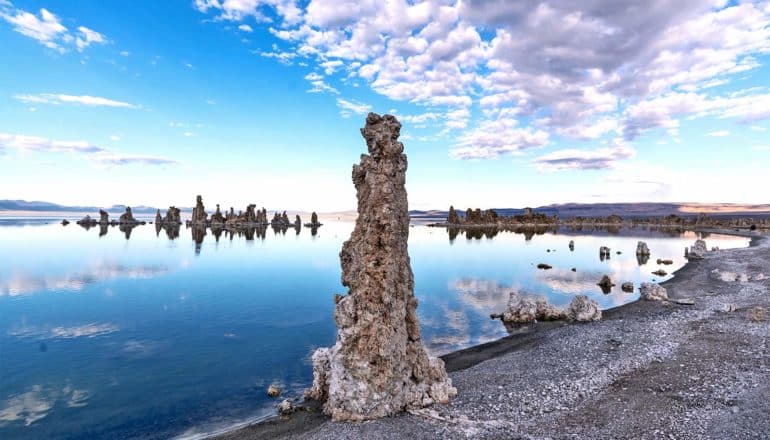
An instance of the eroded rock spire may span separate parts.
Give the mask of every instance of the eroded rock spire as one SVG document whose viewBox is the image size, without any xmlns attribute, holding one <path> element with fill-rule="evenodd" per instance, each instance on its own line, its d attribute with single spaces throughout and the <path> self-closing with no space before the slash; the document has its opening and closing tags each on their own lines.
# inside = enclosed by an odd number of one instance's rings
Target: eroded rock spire
<svg viewBox="0 0 770 440">
<path fill-rule="evenodd" d="M 335 420 L 365 420 L 386 416 L 406 409 L 426 406 L 436 402 L 447 402 L 456 394 L 441 359 L 429 356 L 422 344 L 413 288 L 414 283 L 407 246 L 409 223 L 407 195 L 404 185 L 407 162 L 402 143 L 398 141 L 401 125 L 393 116 L 370 113 L 361 132 L 367 143 L 369 155 L 362 155 L 360 164 L 354 165 L 352 176 L 357 192 L 358 216 L 350 239 L 344 243 L 340 256 L 342 271 L 342 284 L 350 289 L 347 296 L 336 296 L 335 321 L 339 331 L 334 347 L 318 349 L 313 355 L 314 383 L 306 396 L 325 401 L 323 410 Z"/>
</svg>

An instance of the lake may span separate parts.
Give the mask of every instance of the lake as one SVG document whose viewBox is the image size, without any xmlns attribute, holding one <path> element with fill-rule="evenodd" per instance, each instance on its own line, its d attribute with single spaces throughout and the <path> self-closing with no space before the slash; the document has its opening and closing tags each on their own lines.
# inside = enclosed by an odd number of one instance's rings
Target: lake
<svg viewBox="0 0 770 440">
<path fill-rule="evenodd" d="M 298 396 L 312 381 L 310 354 L 318 347 L 334 344 L 333 293 L 342 293 L 338 252 L 354 226 L 350 223 L 327 223 L 313 236 L 310 230 L 238 234 L 195 236 L 193 230 L 182 227 L 175 239 L 151 225 L 139 226 L 127 234 L 116 227 L 84 229 L 73 223 L 63 228 L 56 220 L 0 219 L 0 439 L 73 438 L 147 438 L 190 437 L 274 414 L 274 402 L 265 395 L 268 384 L 279 383 L 288 397 Z M 506 327 L 488 314 L 503 312 L 511 290 L 544 295 L 554 304 L 567 305 L 575 294 L 587 294 L 606 309 L 636 300 L 639 294 L 621 292 L 620 283 L 669 279 L 650 274 L 661 266 L 669 273 L 684 265 L 683 250 L 700 236 L 692 232 L 663 232 L 641 228 L 616 231 L 576 231 L 567 229 L 535 235 L 500 232 L 496 234 L 449 234 L 446 229 L 415 226 L 410 229 L 409 246 L 424 342 L 431 353 L 439 355 L 506 336 Z M 711 235 L 705 237 L 709 247 L 731 248 L 748 246 L 747 238 Z M 646 241 L 652 252 L 651 260 L 641 266 L 634 254 L 639 239 Z M 595 284 L 606 273 L 618 285 L 607 295 Z M 598 250 L 601 245 L 611 247 L 611 258 L 601 261 Z M 656 258 L 672 258 L 674 265 L 657 266 Z M 551 264 L 552 270 L 537 270 L 537 263 Z M 575 242 L 574 252 L 567 247 L 570 240 Z"/>
</svg>

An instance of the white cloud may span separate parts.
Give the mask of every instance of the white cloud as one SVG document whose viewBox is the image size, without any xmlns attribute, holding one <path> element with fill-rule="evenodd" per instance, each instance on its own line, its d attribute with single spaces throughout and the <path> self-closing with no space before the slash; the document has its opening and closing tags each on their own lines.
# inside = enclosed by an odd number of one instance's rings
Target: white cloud
<svg viewBox="0 0 770 440">
<path fill-rule="evenodd" d="M 750 128 L 752 131 L 763 132 L 767 131 L 767 128 L 765 127 L 754 125 L 753 124 Z"/>
<path fill-rule="evenodd" d="M 707 133 L 706 136 L 713 137 L 726 137 L 730 135 L 730 132 L 726 130 L 721 130 L 719 131 L 715 131 Z"/>
<path fill-rule="evenodd" d="M 502 155 L 519 153 L 523 150 L 542 147 L 548 144 L 549 136 L 547 132 L 540 130 L 534 130 L 530 128 L 519 128 L 516 119 L 504 118 L 503 119 L 482 121 L 479 126 L 461 135 L 450 153 L 451 157 L 458 159 L 483 159 L 496 158 Z"/>
<path fill-rule="evenodd" d="M 254 31 L 253 30 L 251 26 L 247 24 L 243 24 L 238 26 L 238 29 L 244 32 L 250 33 Z"/>
<path fill-rule="evenodd" d="M 585 170 L 596 170 L 614 168 L 616 163 L 621 160 L 628 159 L 635 155 L 635 150 L 621 141 L 617 140 L 617 144 L 611 147 L 592 150 L 588 150 L 570 149 L 560 150 L 538 157 L 532 161 L 540 171 Z"/>
<path fill-rule="evenodd" d="M 79 52 L 82 52 L 84 49 L 92 44 L 105 44 L 107 40 L 101 33 L 94 31 L 83 26 L 79 26 L 78 29 L 78 34 L 76 38 L 76 46 Z"/>
<path fill-rule="evenodd" d="M 103 44 L 107 42 L 103 34 L 80 25 L 74 35 L 64 26 L 58 16 L 43 8 L 38 15 L 19 9 L 12 9 L 10 2 L 2 3 L 8 9 L 0 10 L 0 17 L 13 25 L 16 32 L 36 40 L 47 48 L 63 53 L 67 51 L 67 47 L 74 44 L 78 51 L 82 52 L 85 48 L 93 44 Z"/>
<path fill-rule="evenodd" d="M 353 100 L 348 100 L 341 98 L 337 98 L 336 102 L 338 107 L 340 108 L 340 114 L 345 118 L 349 117 L 353 114 L 361 115 L 366 114 L 371 111 L 371 106 L 366 104 L 361 103 Z"/>
<path fill-rule="evenodd" d="M 690 0 L 653 2 L 642 6 L 630 1 L 594 0 L 588 3 L 568 0 L 540 0 L 528 2 L 469 0 L 458 2 L 393 0 L 389 1 L 311 0 L 307 3 L 276 0 L 195 0 L 196 8 L 225 20 L 270 20 L 269 30 L 287 49 L 261 53 L 287 63 L 296 58 L 312 61 L 328 76 L 338 75 L 363 81 L 374 91 L 390 99 L 418 104 L 443 117 L 420 122 L 442 130 L 463 130 L 450 154 L 459 158 L 490 158 L 546 145 L 553 136 L 585 141 L 608 140 L 620 134 L 630 140 L 654 128 L 667 129 L 677 142 L 680 119 L 709 116 L 751 122 L 770 117 L 770 93 L 751 89 L 740 95 L 724 95 L 724 87 L 735 74 L 744 75 L 760 66 L 760 56 L 770 53 L 770 7 L 761 2 L 727 3 L 723 0 Z M 313 92 L 339 93 L 320 76 L 310 80 Z M 468 111 L 476 105 L 480 107 L 485 118 L 476 121 Z"/>
<path fill-rule="evenodd" d="M 113 165 L 122 165 L 139 163 L 149 165 L 166 165 L 179 163 L 175 160 L 156 156 L 149 156 L 125 154 L 108 150 L 102 147 L 83 141 L 59 141 L 41 137 L 0 133 L 0 149 L 13 149 L 20 152 L 59 153 L 65 153 L 79 155 L 98 163 Z"/>
<path fill-rule="evenodd" d="M 45 94 L 34 95 L 28 94 L 15 95 L 14 98 L 19 101 L 26 103 L 45 104 L 50 104 L 54 105 L 63 104 L 76 104 L 88 106 L 100 106 L 126 108 L 135 109 L 139 108 L 139 106 L 125 102 L 99 97 L 85 95 Z"/>
<path fill-rule="evenodd" d="M 116 135 L 112 135 L 108 138 L 113 141 L 119 141 L 122 139 L 118 136 Z"/>
<path fill-rule="evenodd" d="M 120 54 L 121 56 L 126 57 L 130 56 L 132 54 L 128 51 L 121 51 Z"/>
</svg>

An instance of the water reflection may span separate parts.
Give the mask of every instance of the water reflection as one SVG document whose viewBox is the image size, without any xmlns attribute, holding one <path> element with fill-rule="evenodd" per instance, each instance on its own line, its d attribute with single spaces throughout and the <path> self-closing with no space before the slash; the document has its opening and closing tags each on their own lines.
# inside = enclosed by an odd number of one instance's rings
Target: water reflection
<svg viewBox="0 0 770 440">
<path fill-rule="evenodd" d="M 80 291 L 87 285 L 111 279 L 121 278 L 144 279 L 154 277 L 169 271 L 168 267 L 163 265 L 152 265 L 128 266 L 117 263 L 101 263 L 84 271 L 62 274 L 64 275 L 30 273 L 18 271 L 12 272 L 8 279 L 0 279 L 0 296 L 16 296 L 41 291 L 63 290 L 72 291 Z"/>
</svg>

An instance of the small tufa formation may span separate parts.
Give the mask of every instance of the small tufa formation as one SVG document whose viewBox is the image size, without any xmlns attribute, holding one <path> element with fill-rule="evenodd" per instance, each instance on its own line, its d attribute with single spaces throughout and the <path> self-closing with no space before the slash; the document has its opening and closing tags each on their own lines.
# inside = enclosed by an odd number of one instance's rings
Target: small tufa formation
<svg viewBox="0 0 770 440">
<path fill-rule="evenodd" d="M 210 222 L 212 225 L 223 225 L 226 221 L 226 220 L 220 209 L 220 205 L 216 203 L 216 209 L 214 213 L 213 213 L 211 217 Z"/>
<path fill-rule="evenodd" d="M 662 269 L 658 269 L 658 270 L 652 272 L 653 275 L 661 276 L 662 277 L 667 275 L 667 273 L 666 271 Z"/>
<path fill-rule="evenodd" d="M 451 225 L 458 224 L 459 222 L 459 217 L 454 207 L 450 206 L 447 219 L 447 223 Z"/>
<path fill-rule="evenodd" d="M 97 222 L 96 220 L 90 217 L 90 215 L 86 215 L 85 217 L 80 220 L 76 222 L 76 224 L 87 227 L 94 226 L 98 223 Z"/>
<path fill-rule="evenodd" d="M 277 405 L 277 409 L 278 413 L 282 416 L 288 416 L 293 413 L 295 409 L 290 399 L 285 399 Z"/>
<path fill-rule="evenodd" d="M 541 321 L 566 320 L 583 322 L 600 320 L 602 315 L 598 304 L 584 295 L 576 295 L 566 309 L 559 308 L 548 303 L 545 298 L 525 295 L 511 291 L 506 309 L 501 315 L 492 315 L 493 319 L 499 317 L 504 323 L 523 324 L 529 324 Z"/>
<path fill-rule="evenodd" d="M 163 220 L 162 215 L 161 217 L 160 209 L 157 209 L 156 215 L 155 218 L 155 224 L 161 224 Z"/>
<path fill-rule="evenodd" d="M 668 297 L 666 289 L 658 284 L 654 283 L 649 283 L 643 282 L 640 287 L 640 297 L 645 300 L 656 301 L 667 301 Z"/>
<path fill-rule="evenodd" d="M 205 210 L 202 200 L 202 196 L 198 195 L 196 198 L 196 205 L 193 209 L 191 223 L 197 226 L 205 226 L 208 220 L 208 216 Z"/>
<path fill-rule="evenodd" d="M 319 222 L 317 214 L 314 210 L 311 215 L 311 219 L 309 223 L 307 223 L 303 226 L 307 227 L 316 228 L 323 225 Z"/>
<path fill-rule="evenodd" d="M 100 217 L 99 224 L 102 225 L 107 225 L 110 223 L 109 219 L 109 215 L 107 211 L 100 209 L 99 211 Z"/>
<path fill-rule="evenodd" d="M 630 293 L 634 291 L 634 284 L 631 282 L 623 282 L 621 286 L 621 290 L 624 292 Z"/>
<path fill-rule="evenodd" d="M 133 216 L 131 210 L 131 208 L 127 206 L 125 212 L 119 218 L 119 223 L 122 224 L 134 224 L 139 223 Z"/>
<path fill-rule="evenodd" d="M 383 417 L 408 409 L 448 402 L 457 392 L 448 377 L 441 359 L 429 356 L 422 344 L 414 294 L 414 281 L 408 253 L 409 217 L 405 178 L 407 163 L 399 137 L 401 125 L 392 115 L 381 116 L 370 112 L 361 132 L 367 143 L 369 154 L 361 156 L 361 162 L 353 167 L 352 177 L 357 191 L 358 213 L 355 228 L 341 250 L 342 284 L 349 288 L 348 295 L 336 298 L 334 317 L 338 330 L 334 347 L 318 349 L 313 355 L 313 387 L 306 392 L 306 397 L 325 401 L 323 408 L 335 421 L 360 421 Z"/>
<path fill-rule="evenodd" d="M 638 241 L 636 252 L 637 257 L 638 256 L 648 256 L 650 255 L 650 251 L 646 243 L 642 241 Z"/>
<path fill-rule="evenodd" d="M 611 278 L 607 275 L 603 275 L 599 282 L 597 284 L 601 288 L 603 293 L 608 294 L 615 285 L 616 284 L 612 283 Z"/>
<path fill-rule="evenodd" d="M 64 226 L 66 226 L 71 222 L 67 221 L 69 220 L 63 219 L 61 223 L 63 227 Z"/>
<path fill-rule="evenodd" d="M 281 393 L 281 389 L 277 386 L 273 384 L 272 384 L 268 387 L 267 394 L 268 396 L 272 398 L 279 397 Z"/>
<path fill-rule="evenodd" d="M 586 295 L 576 295 L 571 302 L 567 310 L 567 315 L 569 320 L 582 322 L 597 321 L 602 319 L 602 312 L 597 302 L 588 298 Z"/>
<path fill-rule="evenodd" d="M 599 252 L 600 260 L 603 261 L 610 258 L 610 254 L 611 252 L 610 248 L 605 246 L 601 246 L 599 250 Z"/>
<path fill-rule="evenodd" d="M 704 258 L 708 250 L 705 240 L 697 239 L 694 245 L 689 248 L 689 252 L 686 251 L 686 257 L 691 260 L 699 260 Z"/>
<path fill-rule="evenodd" d="M 669 259 L 657 259 L 657 264 L 661 265 L 669 265 L 673 264 L 673 260 Z"/>
<path fill-rule="evenodd" d="M 569 247 L 570 251 L 574 251 L 574 249 L 575 245 L 574 240 L 570 240 L 568 247 Z"/>
<path fill-rule="evenodd" d="M 163 223 L 169 225 L 180 225 L 182 224 L 180 212 L 180 209 L 174 206 L 170 206 L 167 211 L 166 215 L 163 220 Z"/>
<path fill-rule="evenodd" d="M 297 229 L 299 229 L 302 225 L 301 219 L 299 215 L 295 215 L 294 227 Z"/>
</svg>

